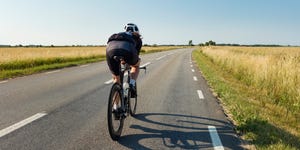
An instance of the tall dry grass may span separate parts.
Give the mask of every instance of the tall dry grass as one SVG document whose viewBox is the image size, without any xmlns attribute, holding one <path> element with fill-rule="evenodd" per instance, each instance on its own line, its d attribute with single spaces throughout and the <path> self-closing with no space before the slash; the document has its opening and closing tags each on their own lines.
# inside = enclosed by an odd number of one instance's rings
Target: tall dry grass
<svg viewBox="0 0 300 150">
<path fill-rule="evenodd" d="M 105 47 L 27 47 L 29 48 L 23 47 L 14 47 L 10 48 L 0 48 L 0 64 L 15 61 L 20 61 L 36 59 L 40 59 L 59 58 L 66 58 L 83 57 L 96 56 L 105 55 Z"/>
<path fill-rule="evenodd" d="M 262 104 L 268 103 L 272 103 L 278 105 L 283 106 L 289 111 L 299 113 L 300 111 L 300 47 L 274 47 L 270 48 L 256 47 L 207 47 L 203 49 L 203 53 L 210 57 L 215 62 L 223 67 L 224 69 L 249 86 L 256 88 L 259 92 L 264 93 L 269 99 L 261 100 Z"/>
</svg>

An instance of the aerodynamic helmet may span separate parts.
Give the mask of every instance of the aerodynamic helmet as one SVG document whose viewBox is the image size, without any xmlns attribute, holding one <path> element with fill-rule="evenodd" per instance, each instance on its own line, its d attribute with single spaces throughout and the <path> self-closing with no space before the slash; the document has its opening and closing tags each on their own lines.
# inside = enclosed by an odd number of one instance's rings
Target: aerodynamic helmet
<svg viewBox="0 0 300 150">
<path fill-rule="evenodd" d="M 139 34 L 140 34 L 139 31 L 138 27 L 136 27 L 138 26 L 132 23 L 127 23 L 129 24 L 126 24 L 125 28 L 124 28 L 126 32 L 133 32 L 131 33 L 135 32 Z"/>
</svg>

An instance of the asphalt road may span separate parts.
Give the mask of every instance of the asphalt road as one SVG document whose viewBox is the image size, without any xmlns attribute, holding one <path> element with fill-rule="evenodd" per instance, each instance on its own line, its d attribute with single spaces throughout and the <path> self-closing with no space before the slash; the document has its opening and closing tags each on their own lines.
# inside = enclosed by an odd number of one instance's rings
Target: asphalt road
<svg viewBox="0 0 300 150">
<path fill-rule="evenodd" d="M 234 132 L 232 126 L 224 114 L 217 100 L 212 94 L 201 74 L 192 61 L 191 56 L 192 49 L 180 49 L 171 51 L 155 53 L 142 56 L 142 64 L 148 65 L 146 74 L 142 69 L 138 81 L 138 101 L 137 116 L 126 118 L 121 139 L 116 142 L 111 140 L 107 128 L 106 112 L 108 95 L 111 85 L 108 81 L 112 78 L 105 62 L 96 63 L 63 69 L 22 77 L 0 82 L 0 150 L 41 150 L 96 149 L 171 149 L 242 149 L 241 141 Z"/>
</svg>

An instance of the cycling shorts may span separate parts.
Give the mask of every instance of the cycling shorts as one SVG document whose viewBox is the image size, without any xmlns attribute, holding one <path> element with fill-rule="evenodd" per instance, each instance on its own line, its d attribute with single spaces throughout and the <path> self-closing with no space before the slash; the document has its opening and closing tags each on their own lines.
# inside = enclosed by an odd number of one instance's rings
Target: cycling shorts
<svg viewBox="0 0 300 150">
<path fill-rule="evenodd" d="M 120 66 L 119 62 L 114 59 L 114 56 L 122 56 L 124 57 L 124 61 L 130 65 L 134 65 L 138 63 L 139 59 L 139 56 L 135 53 L 127 50 L 121 49 L 111 49 L 107 51 L 106 54 L 107 63 L 112 74 L 116 75 L 116 76 L 120 75 L 119 64 Z"/>
</svg>

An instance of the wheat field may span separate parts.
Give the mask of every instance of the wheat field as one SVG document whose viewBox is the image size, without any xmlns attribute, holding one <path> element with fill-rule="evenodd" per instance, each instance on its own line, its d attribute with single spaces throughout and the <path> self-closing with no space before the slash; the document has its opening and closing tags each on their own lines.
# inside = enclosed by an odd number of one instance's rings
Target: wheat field
<svg viewBox="0 0 300 150">
<path fill-rule="evenodd" d="M 0 63 L 5 63 L 13 61 L 19 61 L 37 59 L 60 58 L 81 57 L 104 55 L 105 55 L 105 47 L 27 47 L 29 48 L 23 47 L 15 47 L 11 48 L 0 48 Z"/>
<path fill-rule="evenodd" d="M 204 54 L 210 57 L 215 62 L 219 65 L 223 67 L 227 72 L 232 73 L 235 77 L 243 82 L 249 86 L 256 88 L 259 91 L 270 97 L 271 104 L 272 103 L 286 107 L 290 111 L 294 112 L 296 111 L 300 112 L 300 47 L 206 47 L 202 49 Z"/>
<path fill-rule="evenodd" d="M 60 58 L 65 58 L 84 57 L 97 56 L 101 56 L 105 55 L 105 51 L 106 47 L 104 46 L 101 46 L 97 47 L 16 47 L 0 48 L 0 64 L 2 63 L 6 63 L 14 61 L 20 61 L 38 59 Z M 178 48 L 182 48 L 183 47 L 177 46 L 159 46 L 155 47 L 147 46 L 143 46 L 141 52 L 145 52 L 160 51 L 169 50 Z"/>
</svg>

